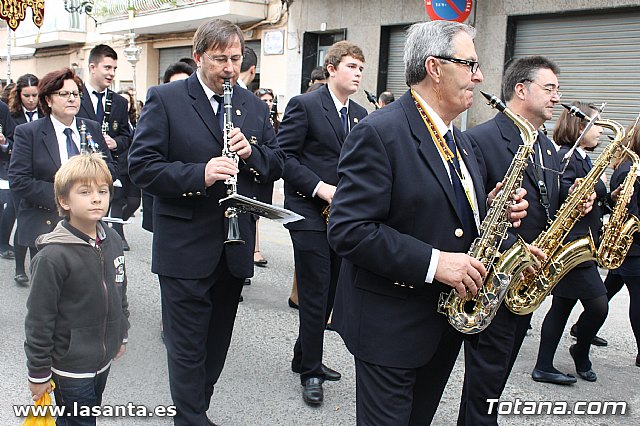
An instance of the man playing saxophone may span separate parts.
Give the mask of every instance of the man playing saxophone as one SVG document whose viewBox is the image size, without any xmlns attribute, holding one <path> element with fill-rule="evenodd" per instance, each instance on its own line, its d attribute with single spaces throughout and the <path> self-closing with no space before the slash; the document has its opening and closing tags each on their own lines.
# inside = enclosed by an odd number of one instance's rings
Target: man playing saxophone
<svg viewBox="0 0 640 426">
<path fill-rule="evenodd" d="M 531 315 L 521 316 L 511 313 L 505 306 L 501 306 L 491 324 L 485 331 L 479 334 L 477 344 L 465 343 L 465 376 L 458 420 L 458 425 L 497 425 L 497 412 L 489 413 L 488 398 L 500 398 L 530 323 Z M 548 59 L 537 56 L 518 59 L 510 65 L 503 76 L 502 93 L 509 109 L 525 118 L 538 129 L 552 117 L 553 109 L 561 97 L 558 80 L 559 68 Z M 538 138 L 534 146 L 534 155 L 524 174 L 523 185 L 529 205 L 527 216 L 516 231 L 527 243 L 531 243 L 546 227 L 548 221 L 552 218 L 560 203 L 560 181 L 557 174 L 551 171 L 560 169 L 560 161 L 553 144 L 542 132 L 538 132 Z M 499 112 L 494 118 L 466 132 L 474 147 L 485 187 L 490 188 L 502 179 L 522 141 L 522 135 L 514 123 Z M 584 211 L 590 210 L 593 203 L 593 196 L 585 202 Z"/>
<path fill-rule="evenodd" d="M 486 210 L 486 195 L 472 146 L 451 121 L 472 105 L 474 89 L 483 79 L 473 41 L 476 29 L 456 22 L 432 21 L 413 25 L 409 30 L 404 54 L 405 76 L 411 90 L 390 105 L 360 121 L 344 142 L 338 167 L 339 183 L 332 202 L 328 228 L 329 244 L 343 260 L 337 289 L 332 323 L 356 359 L 357 425 L 387 425 L 430 424 L 462 344 L 462 337 L 437 310 L 440 293 L 455 288 L 461 296 L 477 293 L 487 272 L 480 261 L 466 254 L 478 232 L 478 226 Z M 519 201 L 511 210 L 510 220 L 517 221 L 525 216 L 526 201 L 516 196 Z"/>
</svg>

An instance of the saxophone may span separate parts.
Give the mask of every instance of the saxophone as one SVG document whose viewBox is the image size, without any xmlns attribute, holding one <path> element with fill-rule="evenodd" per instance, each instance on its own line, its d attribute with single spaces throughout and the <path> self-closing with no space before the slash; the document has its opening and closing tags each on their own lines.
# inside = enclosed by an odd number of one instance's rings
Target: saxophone
<svg viewBox="0 0 640 426">
<path fill-rule="evenodd" d="M 488 276 L 474 297 L 469 292 L 466 297 L 460 297 L 455 290 L 440 295 L 438 311 L 446 315 L 450 324 L 461 333 L 472 334 L 481 332 L 490 324 L 503 300 L 512 277 L 517 276 L 527 267 L 536 262 L 524 242 L 519 236 L 514 246 L 519 248 L 510 256 L 500 256 L 498 251 L 502 242 L 507 236 L 507 230 L 511 225 L 508 220 L 508 212 L 514 192 L 521 187 L 524 171 L 533 152 L 533 146 L 538 134 L 536 128 L 525 118 L 509 110 L 501 100 L 494 96 L 481 92 L 489 101 L 489 104 L 509 117 L 524 134 L 524 142 L 518 149 L 505 175 L 501 191 L 496 197 L 480 227 L 480 235 L 473 243 L 468 254 L 482 262 L 488 272 Z"/>
<path fill-rule="evenodd" d="M 608 269 L 616 269 L 622 264 L 633 242 L 633 234 L 640 229 L 640 220 L 635 216 L 628 213 L 628 205 L 633 193 L 633 189 L 640 169 L 640 158 L 632 149 L 624 148 L 632 163 L 629 172 L 624 181 L 609 220 L 603 227 L 603 233 L 597 253 L 597 261 L 599 266 Z M 627 137 L 628 141 L 632 141 L 632 135 L 636 130 L 634 126 L 633 130 Z"/>
<path fill-rule="evenodd" d="M 594 124 L 614 131 L 616 137 L 602 152 L 587 175 L 579 183 L 575 189 L 567 198 L 546 230 L 539 235 L 532 244 L 542 250 L 546 256 L 534 273 L 524 272 L 524 279 L 519 279 L 508 289 L 504 300 L 508 309 L 517 315 L 526 315 L 536 310 L 559 281 L 574 267 L 584 262 L 596 260 L 596 248 L 591 235 L 585 236 L 565 244 L 563 242 L 572 228 L 582 216 L 580 207 L 586 198 L 593 193 L 595 185 L 610 162 L 618 153 L 621 148 L 625 133 L 624 128 L 617 122 L 610 120 L 595 120 Z M 506 252 L 505 256 L 513 255 L 510 251 L 519 249 L 515 247 Z"/>
</svg>

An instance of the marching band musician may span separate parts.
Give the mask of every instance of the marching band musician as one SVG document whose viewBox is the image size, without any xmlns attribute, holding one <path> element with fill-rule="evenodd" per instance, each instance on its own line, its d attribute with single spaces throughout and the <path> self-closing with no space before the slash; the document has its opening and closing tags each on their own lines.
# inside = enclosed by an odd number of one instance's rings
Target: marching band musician
<svg viewBox="0 0 640 426">
<path fill-rule="evenodd" d="M 129 155 L 129 172 L 134 183 L 154 196 L 152 271 L 159 275 L 162 305 L 162 316 L 171 394 L 176 410 L 175 425 L 203 426 L 213 424 L 206 415 L 216 383 L 222 371 L 230 343 L 243 280 L 253 275 L 254 222 L 250 214 L 238 214 L 239 230 L 245 245 L 224 244 L 227 236 L 225 210 L 218 202 L 227 196 L 225 181 L 237 174 L 239 193 L 248 196 L 256 195 L 258 187 L 253 177 L 258 176 L 262 184 L 279 179 L 283 171 L 284 157 L 277 144 L 266 105 L 250 92 L 237 85 L 244 44 L 243 32 L 229 20 L 213 19 L 202 24 L 194 35 L 193 50 L 198 69 L 189 78 L 150 88 Z M 228 134 L 228 147 L 240 157 L 239 165 L 222 153 L 224 141 L 223 83 L 228 78 L 233 87 L 231 117 L 235 126 Z"/>
<path fill-rule="evenodd" d="M 531 314 L 522 316 L 511 313 L 506 306 L 502 305 L 488 328 L 478 335 L 478 342 L 465 342 L 465 376 L 457 425 L 497 425 L 497 411 L 489 412 L 488 399 L 494 398 L 499 399 L 503 391 L 531 321 Z M 520 58 L 509 65 L 503 76 L 502 92 L 509 109 L 527 119 L 534 127 L 539 128 L 552 117 L 554 107 L 560 100 L 558 77 L 559 69 L 552 61 L 540 56 Z M 560 168 L 560 162 L 554 144 L 540 131 L 534 147 L 534 155 L 524 174 L 523 183 L 529 207 L 520 227 L 514 231 L 530 244 L 546 227 L 549 219 L 553 217 L 560 204 L 560 182 L 557 172 Z M 498 113 L 494 118 L 465 132 L 474 146 L 483 181 L 488 188 L 501 181 L 522 141 L 520 131 L 505 115 Z M 542 378 L 570 381 L 570 377 L 559 375 Z M 589 210 L 594 199 L 591 199 L 584 211 Z"/>
<path fill-rule="evenodd" d="M 551 307 L 546 315 L 542 326 L 537 360 L 532 376 L 534 380 L 562 384 L 567 384 L 567 380 L 540 380 L 538 378 L 552 375 L 563 376 L 561 372 L 554 367 L 553 360 L 569 316 L 578 299 L 585 308 L 577 323 L 577 343 L 569 348 L 570 354 L 574 361 L 577 373 L 582 379 L 592 382 L 597 380 L 597 376 L 592 367 L 589 357 L 591 342 L 604 322 L 608 312 L 607 291 L 594 261 L 582 263 L 571 270 L 561 279 L 552 291 L 553 298 Z M 569 159 L 565 173 L 560 177 L 567 189 L 575 179 L 585 177 L 592 168 L 592 162 L 587 153 L 595 149 L 604 129 L 595 123 L 585 134 Z M 598 241 L 602 225 L 603 210 L 601 201 L 607 197 L 607 189 L 605 184 L 600 178 L 595 186 L 598 201 L 592 210 L 578 221 L 564 241 L 573 241 L 581 237 L 591 234 L 595 243 Z M 560 145 L 559 156 L 564 157 L 572 147 L 589 121 L 573 116 L 565 109 L 559 118 L 553 133 L 555 143 Z M 592 118 L 597 115 L 597 109 L 594 105 L 582 102 L 571 103 Z M 615 201 L 621 189 L 614 189 L 610 197 Z M 560 196 L 566 197 L 566 193 Z"/>
<path fill-rule="evenodd" d="M 47 74 L 39 81 L 38 88 L 39 101 L 45 115 L 42 119 L 17 126 L 14 133 L 13 148 L 9 170 L 11 189 L 21 199 L 17 214 L 17 244 L 28 247 L 32 258 L 37 252 L 35 241 L 38 236 L 52 231 L 60 219 L 55 201 L 53 184 L 55 173 L 72 156 L 80 153 L 80 123 L 85 122 L 87 132 L 92 134 L 95 142 L 104 156 L 113 178 L 117 178 L 117 167 L 103 138 L 98 123 L 88 119 L 83 120 L 77 115 L 80 105 L 80 93 L 82 93 L 82 82 L 70 68 L 64 68 Z M 21 282 L 15 277 L 19 285 L 28 286 L 28 279 Z"/>
<path fill-rule="evenodd" d="M 108 45 L 100 44 L 91 49 L 89 56 L 89 78 L 84 87 L 79 116 L 94 120 L 101 124 L 104 139 L 118 165 L 120 186 L 116 181 L 111 208 L 111 216 L 125 220 L 122 213 L 129 193 L 136 193 L 128 176 L 127 156 L 132 137 L 129 127 L 128 108 L 127 101 L 122 97 L 109 88 L 114 80 L 117 67 L 117 53 Z M 123 249 L 128 252 L 129 248 L 123 232 L 123 224 L 114 222 L 112 226 L 123 240 Z M 133 210 L 137 209 L 137 205 Z"/>
<path fill-rule="evenodd" d="M 316 91 L 295 97 L 289 101 L 279 131 L 278 140 L 286 156 L 284 177 L 285 207 L 304 216 L 304 220 L 286 225 L 289 230 L 293 246 L 298 291 L 300 324 L 298 337 L 293 349 L 292 371 L 300 374 L 303 400 L 308 404 L 318 405 L 323 402 L 323 382 L 340 380 L 341 374 L 322 364 L 324 330 L 332 309 L 341 260 L 329 246 L 326 231 L 326 219 L 322 214 L 324 208 L 331 205 L 338 179 L 336 168 L 342 147 L 347 136 L 367 114 L 366 109 L 348 98 L 358 90 L 364 66 L 364 57 L 361 48 L 349 41 L 336 42 L 325 54 L 324 68 L 328 83 Z"/>
<path fill-rule="evenodd" d="M 451 121 L 472 105 L 474 87 L 483 81 L 473 41 L 476 29 L 457 22 L 432 21 L 413 25 L 409 30 L 404 55 L 406 81 L 411 89 L 396 101 L 361 121 L 345 141 L 338 166 L 339 183 L 333 199 L 328 232 L 330 245 L 343 260 L 333 314 L 333 327 L 339 332 L 355 359 L 356 377 L 356 409 L 358 425 L 426 425 L 432 420 L 457 357 L 463 338 L 437 310 L 440 294 L 455 288 L 461 296 L 476 294 L 486 273 L 482 263 L 466 254 L 478 232 L 478 226 L 486 211 L 486 195 L 477 162 L 470 143 Z M 526 215 L 526 201 L 515 195 L 518 202 L 512 209 L 509 219 L 517 222 Z"/>
<path fill-rule="evenodd" d="M 623 263 L 619 268 L 609 271 L 604 282 L 607 292 L 609 302 L 618 292 L 626 283 L 629 294 L 629 316 L 638 351 L 634 365 L 640 367 L 640 234 L 636 232 L 633 237 L 633 243 Z M 624 153 L 613 165 L 614 171 L 610 180 L 610 188 L 616 188 L 623 183 L 630 170 L 631 162 Z M 636 180 L 634 187 L 634 192 L 628 205 L 628 213 L 640 218 L 640 211 L 638 203 L 640 190 L 640 183 Z M 628 147 L 640 156 L 640 129 L 636 128 Z M 627 129 L 627 135 L 634 130 L 632 126 Z"/>
</svg>

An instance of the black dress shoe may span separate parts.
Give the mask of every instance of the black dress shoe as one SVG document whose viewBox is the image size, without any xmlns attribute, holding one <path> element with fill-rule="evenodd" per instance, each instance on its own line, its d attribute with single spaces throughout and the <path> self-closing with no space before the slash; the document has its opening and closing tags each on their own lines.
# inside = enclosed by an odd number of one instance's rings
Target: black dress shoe
<svg viewBox="0 0 640 426">
<path fill-rule="evenodd" d="M 14 279 L 17 284 L 18 285 L 22 287 L 28 287 L 29 281 L 29 280 L 26 274 L 22 273 L 15 275 Z"/>
<path fill-rule="evenodd" d="M 322 372 L 324 376 L 324 380 L 331 381 L 339 381 L 341 378 L 341 373 L 338 372 L 330 368 L 323 364 L 321 366 Z M 294 365 L 292 361 L 292 368 L 291 368 L 293 372 L 299 374 L 301 373 L 301 369 L 300 365 Z"/>
<path fill-rule="evenodd" d="M 576 366 L 576 371 L 579 377 L 580 377 L 584 380 L 591 382 L 595 382 L 597 380 L 597 376 L 593 369 L 589 368 L 588 370 L 584 371 L 579 371 L 577 365 Z M 571 345 L 569 349 L 570 354 L 573 359 L 575 365 L 574 346 L 576 345 Z"/>
<path fill-rule="evenodd" d="M 595 346 L 604 347 L 608 346 L 608 341 L 598 336 L 596 336 L 591 340 L 591 344 Z M 570 335 L 577 338 L 577 324 L 575 324 L 571 327 L 570 331 Z"/>
<path fill-rule="evenodd" d="M 294 309 L 299 309 L 299 305 L 294 302 L 293 302 L 291 298 L 288 298 L 288 303 L 289 307 L 293 308 Z"/>
<path fill-rule="evenodd" d="M 123 251 L 130 251 L 130 247 L 126 239 L 124 238 L 122 238 L 122 241 Z"/>
<path fill-rule="evenodd" d="M 534 369 L 531 375 L 533 380 L 537 382 L 550 383 L 562 385 L 567 385 L 576 383 L 577 381 L 576 377 L 572 375 L 559 373 L 546 372 L 538 369 Z"/>
<path fill-rule="evenodd" d="M 303 384 L 303 389 L 302 393 L 303 399 L 307 404 L 315 406 L 322 404 L 323 400 L 323 396 L 322 379 L 317 377 L 311 377 L 306 380 Z"/>
<path fill-rule="evenodd" d="M 5 251 L 0 251 L 0 258 L 6 259 L 10 260 L 15 258 L 15 254 L 14 253 L 12 250 L 3 250 Z"/>
<path fill-rule="evenodd" d="M 640 354 L 638 354 L 636 358 L 636 366 L 640 367 Z"/>
</svg>

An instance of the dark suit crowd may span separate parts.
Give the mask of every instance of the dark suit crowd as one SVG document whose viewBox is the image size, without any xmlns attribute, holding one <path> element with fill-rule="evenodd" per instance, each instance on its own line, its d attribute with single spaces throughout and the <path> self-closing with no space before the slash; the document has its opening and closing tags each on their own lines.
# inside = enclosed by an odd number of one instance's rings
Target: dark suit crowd
<svg viewBox="0 0 640 426">
<path fill-rule="evenodd" d="M 473 42 L 476 30 L 459 22 L 435 21 L 411 26 L 404 51 L 408 92 L 371 115 L 349 97 L 358 91 L 365 64 L 363 50 L 349 41 L 338 42 L 325 53 L 323 72 L 327 82 L 315 91 L 290 99 L 276 135 L 267 105 L 237 83 L 245 47 L 242 31 L 231 22 L 217 19 L 202 24 L 194 35 L 193 50 L 197 71 L 183 73 L 185 78 L 150 88 L 139 120 L 131 116 L 132 95 L 126 99 L 108 88 L 115 74 L 117 56 L 109 46 L 96 46 L 89 58 L 90 79 L 83 84 L 68 68 L 54 79 L 48 75 L 39 83 L 33 75 L 18 82 L 17 96 L 37 94 L 44 111 L 33 105 L 10 109 L 0 102 L 3 165 L 0 177 L 10 181 L 11 196 L 2 201 L 18 213 L 14 249 L 0 247 L 0 254 L 16 252 L 16 283 L 29 285 L 23 266 L 26 250 L 37 251 L 34 238 L 53 229 L 57 221 L 52 182 L 56 171 L 76 150 L 85 134 L 91 134 L 90 146 L 104 153 L 118 189 L 110 214 L 127 250 L 123 225 L 140 204 L 140 189 L 154 201 L 144 212 L 153 219 L 152 271 L 159 277 L 171 396 L 177 411 L 175 425 L 213 425 L 207 413 L 228 352 L 243 282 L 253 276 L 256 216 L 238 214 L 237 231 L 245 244 L 227 244 L 232 226 L 228 208 L 219 202 L 232 191 L 230 182 L 237 178 L 237 193 L 262 200 L 265 187 L 283 177 L 285 184 L 285 208 L 305 217 L 286 225 L 292 239 L 299 300 L 300 331 L 292 350 L 291 369 L 300 375 L 303 400 L 310 405 L 323 404 L 325 381 L 340 380 L 341 374 L 323 363 L 323 334 L 329 318 L 353 355 L 356 369 L 357 421 L 359 425 L 422 425 L 431 423 L 461 347 L 465 347 L 465 375 L 458 425 L 496 425 L 497 413 L 488 411 L 488 399 L 500 399 L 530 323 L 531 315 L 516 315 L 501 305 L 490 327 L 478 335 L 466 335 L 453 328 L 438 310 L 439 297 L 453 288 L 461 295 L 478 293 L 488 272 L 480 261 L 467 254 L 503 178 L 523 140 L 519 128 L 504 114 L 463 133 L 452 122 L 472 104 L 474 88 L 484 80 Z M 575 376 L 557 371 L 552 365 L 559 338 L 573 305 L 580 299 L 586 309 L 578 324 L 578 342 L 571 350 L 579 377 L 593 382 L 596 376 L 589 358 L 589 347 L 606 316 L 607 291 L 592 262 L 567 276 L 554 293 L 554 313 L 543 330 L 539 359 L 532 376 L 535 381 L 566 384 L 576 382 Z M 530 164 L 523 176 L 524 197 L 516 194 L 508 217 L 514 226 L 509 232 L 531 244 L 547 225 L 576 182 L 591 169 L 587 145 L 578 147 L 560 179 L 561 157 L 552 141 L 539 131 Z M 541 129 L 560 97 L 557 66 L 543 57 L 532 57 L 513 62 L 505 72 L 502 95 L 508 107 Z M 593 195 L 586 199 L 575 236 L 600 228 L 602 212 Z M 612 289 L 635 280 L 632 261 L 610 280 Z M 222 98 L 225 79 L 233 85 L 230 105 Z M 600 199 L 607 199 L 604 183 L 594 189 Z M 81 97 L 76 114 L 69 117 L 68 108 Z M 224 126 L 223 114 L 231 112 L 232 129 Z M 3 226 L 0 221 L 0 244 L 5 244 Z"/>
</svg>

